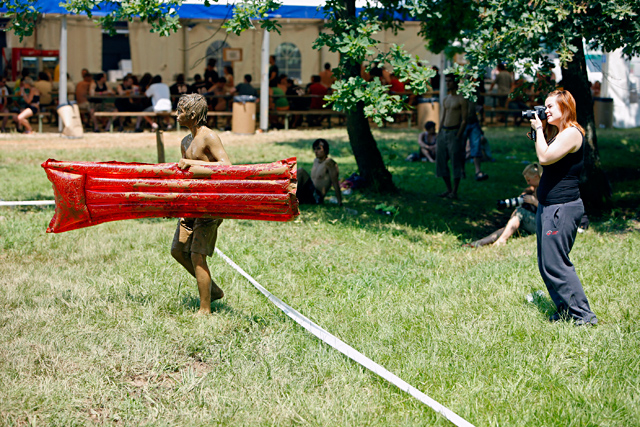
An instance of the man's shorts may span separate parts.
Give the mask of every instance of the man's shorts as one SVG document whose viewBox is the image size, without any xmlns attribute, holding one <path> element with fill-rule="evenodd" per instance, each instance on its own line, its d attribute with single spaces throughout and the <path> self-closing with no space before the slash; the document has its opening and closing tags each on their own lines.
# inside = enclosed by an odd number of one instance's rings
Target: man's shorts
<svg viewBox="0 0 640 427">
<path fill-rule="evenodd" d="M 446 177 L 450 176 L 448 164 L 450 158 L 452 161 L 452 170 L 454 179 L 459 179 L 464 177 L 464 159 L 465 155 L 464 144 L 464 140 L 457 136 L 458 130 L 450 130 L 442 129 L 438 132 L 436 147 L 436 173 L 437 177 Z"/>
<path fill-rule="evenodd" d="M 296 196 L 300 204 L 322 204 L 324 200 L 324 196 L 317 190 L 311 179 L 308 179 L 304 186 L 298 188 L 296 192 Z"/>
<path fill-rule="evenodd" d="M 212 256 L 214 251 L 217 238 L 217 232 L 219 225 L 222 223 L 223 219 L 199 218 L 180 218 L 176 229 L 171 247 L 172 251 L 176 250 L 180 250 L 184 253 L 195 253 Z"/>
<path fill-rule="evenodd" d="M 536 214 L 526 209 L 519 205 L 514 211 L 512 215 L 517 217 L 520 221 L 520 228 L 526 231 L 531 234 L 536 234 Z"/>
</svg>

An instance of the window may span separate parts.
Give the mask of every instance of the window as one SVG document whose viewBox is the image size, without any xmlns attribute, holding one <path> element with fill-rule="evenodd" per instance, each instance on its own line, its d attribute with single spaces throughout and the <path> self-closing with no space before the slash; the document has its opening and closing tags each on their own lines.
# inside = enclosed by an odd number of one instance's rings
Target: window
<svg viewBox="0 0 640 427">
<path fill-rule="evenodd" d="M 290 78 L 301 82 L 301 55 L 299 50 L 295 44 L 286 42 L 279 45 L 275 50 L 276 64 L 278 67 L 280 74 L 285 74 Z"/>
<path fill-rule="evenodd" d="M 216 59 L 216 69 L 218 73 L 221 78 L 223 75 L 223 70 L 225 66 L 233 66 L 233 63 L 223 61 L 223 49 L 231 47 L 229 44 L 221 40 L 217 40 L 210 44 L 207 49 L 206 53 L 205 68 L 210 58 Z"/>
</svg>

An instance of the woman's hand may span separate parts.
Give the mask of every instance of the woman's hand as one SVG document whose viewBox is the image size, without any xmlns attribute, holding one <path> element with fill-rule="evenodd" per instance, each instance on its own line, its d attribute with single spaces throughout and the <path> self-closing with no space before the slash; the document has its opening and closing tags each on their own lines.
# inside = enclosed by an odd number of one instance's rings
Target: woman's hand
<svg viewBox="0 0 640 427">
<path fill-rule="evenodd" d="M 542 123 L 537 114 L 537 113 L 534 112 L 534 118 L 530 120 L 531 124 L 531 127 L 537 130 L 538 127 L 542 127 Z"/>
</svg>

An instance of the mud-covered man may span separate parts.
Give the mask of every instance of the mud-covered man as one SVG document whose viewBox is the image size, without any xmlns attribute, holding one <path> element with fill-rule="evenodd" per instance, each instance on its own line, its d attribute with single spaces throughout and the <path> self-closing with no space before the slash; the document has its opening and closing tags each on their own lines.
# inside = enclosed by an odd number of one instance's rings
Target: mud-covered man
<svg viewBox="0 0 640 427">
<path fill-rule="evenodd" d="M 220 299 L 224 296 L 223 292 L 212 279 L 206 260 L 206 256 L 212 256 L 215 248 L 218 228 L 223 220 L 216 218 L 181 218 L 178 223 L 171 249 L 172 256 L 196 279 L 200 297 L 200 314 L 209 314 L 211 310 L 211 301 Z M 181 149 L 182 157 L 178 164 L 181 169 L 187 169 L 193 166 L 204 165 L 232 165 L 219 137 L 210 129 L 206 126 L 208 109 L 206 99 L 200 94 L 189 94 L 180 97 L 177 108 L 177 119 L 180 124 L 189 128 L 190 132 L 181 142 Z"/>
</svg>

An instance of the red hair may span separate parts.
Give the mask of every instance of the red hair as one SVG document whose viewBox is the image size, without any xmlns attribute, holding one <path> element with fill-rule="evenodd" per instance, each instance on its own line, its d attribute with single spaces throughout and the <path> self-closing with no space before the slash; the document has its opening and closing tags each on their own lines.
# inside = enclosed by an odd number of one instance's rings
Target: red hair
<svg viewBox="0 0 640 427">
<path fill-rule="evenodd" d="M 555 90 L 548 95 L 547 98 L 556 96 L 556 101 L 562 112 L 562 116 L 560 119 L 560 126 L 556 126 L 560 129 L 561 128 L 565 129 L 574 125 L 585 136 L 585 130 L 577 123 L 576 103 L 574 98 L 570 92 L 566 90 Z"/>
</svg>

